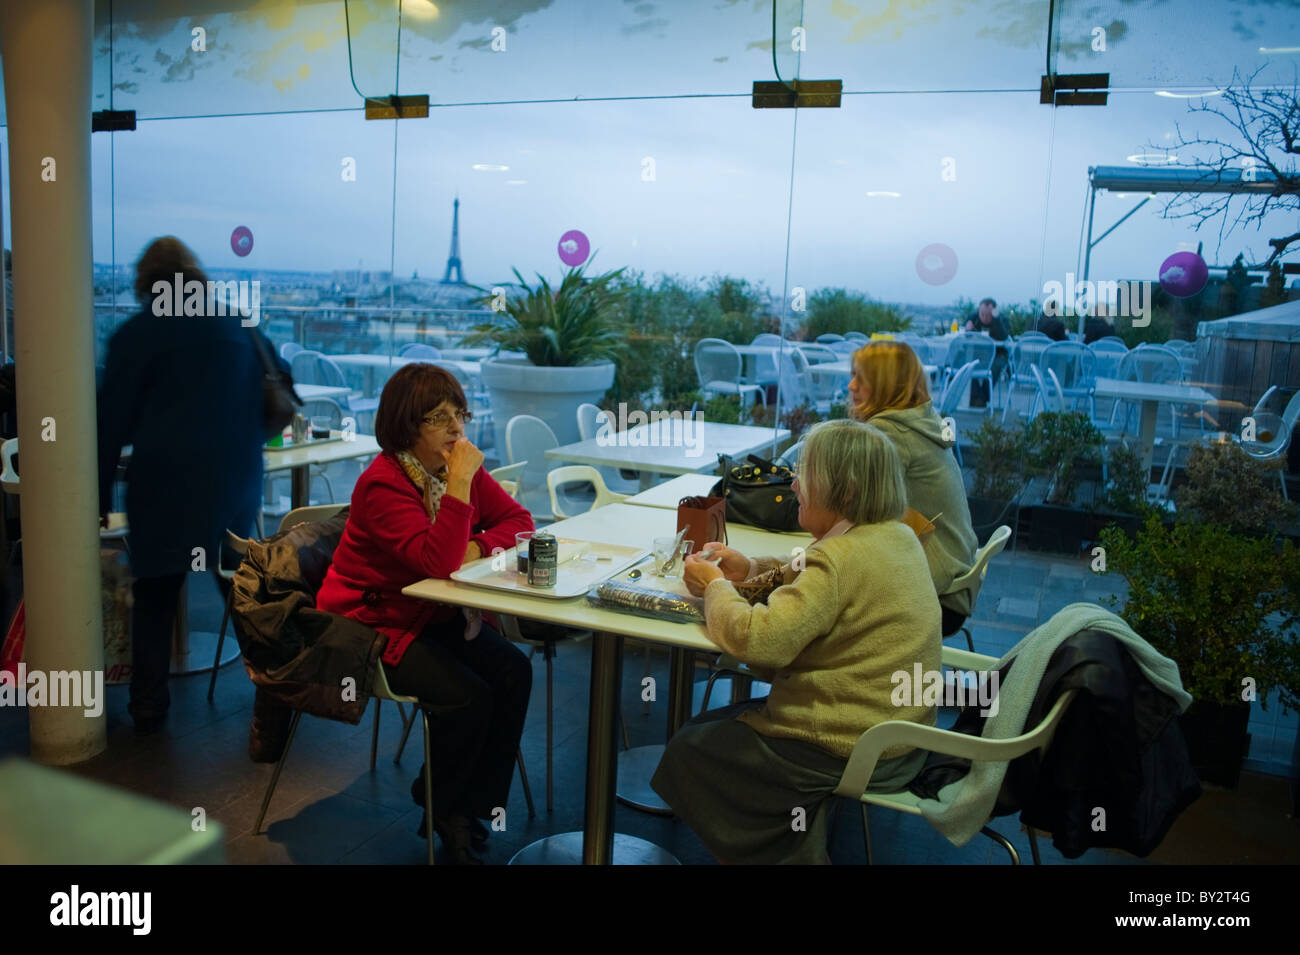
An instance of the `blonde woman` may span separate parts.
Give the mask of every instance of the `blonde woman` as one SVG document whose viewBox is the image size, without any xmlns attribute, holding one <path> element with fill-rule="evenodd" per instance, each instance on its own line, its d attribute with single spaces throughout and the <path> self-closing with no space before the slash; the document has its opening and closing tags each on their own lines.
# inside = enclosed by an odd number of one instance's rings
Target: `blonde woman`
<svg viewBox="0 0 1300 955">
<path fill-rule="evenodd" d="M 900 341 L 875 341 L 854 352 L 852 360 L 853 374 L 849 384 L 851 417 L 880 429 L 892 442 L 901 460 L 908 505 L 929 519 L 941 514 L 934 533 L 926 545 L 926 554 L 935 589 L 943 609 L 943 634 L 955 634 L 972 610 L 972 591 L 952 592 L 952 582 L 973 567 L 978 541 L 972 526 L 961 471 L 952 450 L 955 440 L 944 435 L 943 425 L 932 404 L 925 371 L 914 350 Z"/>
<path fill-rule="evenodd" d="M 690 592 L 704 597 L 708 636 L 726 652 L 749 664 L 772 688 L 768 697 L 705 713 L 684 725 L 669 743 L 651 785 L 721 861 L 757 863 L 821 863 L 826 861 L 826 805 L 860 734 L 881 721 L 900 719 L 934 725 L 934 706 L 893 705 L 893 673 L 940 668 L 940 612 L 920 542 L 904 523 L 905 495 L 898 457 L 887 437 L 869 425 L 841 419 L 816 426 L 806 439 L 795 485 L 801 526 L 816 538 L 796 567 L 777 558 L 751 559 L 724 545 L 710 545 L 701 556 L 688 557 L 684 577 Z M 904 788 L 924 763 L 926 752 L 904 747 L 886 751 L 872 778 L 872 790 L 895 791 Z M 764 602 L 752 604 L 737 591 L 736 584 L 766 577 L 773 588 Z M 806 828 L 791 827 L 795 809 L 802 810 Z"/>
</svg>

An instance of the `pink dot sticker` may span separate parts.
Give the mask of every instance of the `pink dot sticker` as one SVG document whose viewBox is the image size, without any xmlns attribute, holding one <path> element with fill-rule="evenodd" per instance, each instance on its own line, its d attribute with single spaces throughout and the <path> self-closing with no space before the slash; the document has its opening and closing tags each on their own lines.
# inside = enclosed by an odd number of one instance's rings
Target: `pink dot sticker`
<svg viewBox="0 0 1300 955">
<path fill-rule="evenodd" d="M 558 255 L 564 264 L 571 267 L 577 267 L 586 261 L 590 254 L 590 242 L 583 232 L 576 230 L 569 230 L 560 238 L 557 248 Z"/>
<path fill-rule="evenodd" d="M 915 269 L 918 276 L 925 283 L 932 286 L 940 286 L 948 283 L 955 277 L 958 266 L 956 253 L 947 245 L 940 243 L 933 243 L 920 250 L 915 261 Z"/>
<path fill-rule="evenodd" d="M 253 235 L 249 228 L 241 225 L 233 230 L 230 241 L 232 250 L 237 256 L 244 257 L 251 253 L 253 246 Z"/>
</svg>

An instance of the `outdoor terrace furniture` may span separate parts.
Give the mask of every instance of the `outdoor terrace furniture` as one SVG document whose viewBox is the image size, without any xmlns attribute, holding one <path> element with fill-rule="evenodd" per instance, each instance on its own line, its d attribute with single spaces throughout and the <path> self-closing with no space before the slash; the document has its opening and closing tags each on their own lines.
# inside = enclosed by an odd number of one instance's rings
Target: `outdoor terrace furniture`
<svg viewBox="0 0 1300 955">
<path fill-rule="evenodd" d="M 598 470 L 590 465 L 571 465 L 553 469 L 547 473 L 547 485 L 553 513 L 557 519 L 566 519 L 584 511 L 625 500 L 629 496 L 610 491 L 604 483 Z M 589 484 L 595 487 L 595 499 L 590 505 L 579 510 L 565 509 L 561 504 L 564 487 L 577 484 Z"/>
<path fill-rule="evenodd" d="M 1098 377 L 1116 377 L 1120 363 L 1129 350 L 1123 340 L 1107 337 L 1093 342 L 1087 346 L 1094 354 L 1094 374 Z"/>
<path fill-rule="evenodd" d="M 1142 344 L 1128 353 L 1121 359 L 1115 378 L 1133 382 L 1177 384 L 1183 380 L 1183 369 L 1177 353 L 1162 346 Z M 1115 401 L 1109 424 L 1113 427 L 1122 410 L 1124 418 L 1122 430 L 1127 431 L 1128 423 L 1133 406 L 1128 402 Z M 1176 414 L 1171 410 L 1171 420 L 1176 434 L 1177 430 Z"/>
<path fill-rule="evenodd" d="M 711 394 L 734 395 L 741 397 L 751 392 L 756 392 L 762 405 L 766 408 L 766 396 L 764 388 L 756 384 L 745 383 L 742 378 L 743 360 L 740 354 L 732 344 L 720 339 L 706 338 L 697 342 L 694 353 L 694 359 L 701 391 L 707 396 Z"/>
<path fill-rule="evenodd" d="M 547 466 L 546 451 L 559 447 L 559 442 L 553 430 L 540 418 L 530 415 L 516 415 L 506 425 L 506 454 L 508 463 L 532 462 L 521 472 L 518 499 L 536 518 L 549 520 L 551 516 L 545 490 Z"/>
<path fill-rule="evenodd" d="M 605 412 L 593 403 L 582 403 L 577 410 L 577 421 L 580 439 L 585 441 L 595 439 L 598 435 L 601 423 L 605 417 Z M 637 486 L 629 484 L 636 479 L 635 473 L 620 474 L 616 469 L 604 468 L 600 472 L 608 487 L 618 493 L 635 493 Z"/>
<path fill-rule="evenodd" d="M 1065 398 L 1059 382 L 1054 372 L 1049 368 L 1045 374 L 1038 366 L 1030 366 L 1036 385 L 1037 393 L 1029 415 L 1031 421 L 1040 410 L 1052 413 L 1058 413 L 1065 410 Z"/>
<path fill-rule="evenodd" d="M 820 344 L 830 344 L 832 343 L 846 340 L 845 336 L 833 333 L 826 333 L 816 337 L 816 342 Z"/>
<path fill-rule="evenodd" d="M 294 342 L 285 342 L 280 346 L 279 351 L 280 356 L 286 361 L 291 361 L 294 355 L 304 350 L 303 346 Z"/>
<path fill-rule="evenodd" d="M 869 341 L 869 337 L 865 333 L 858 331 L 852 331 L 845 333 L 844 338 L 849 341 L 865 342 Z"/>
<path fill-rule="evenodd" d="M 977 360 L 970 360 L 953 374 L 939 399 L 934 405 L 938 414 L 941 419 L 952 417 L 956 413 L 966 389 L 969 384 L 978 364 Z M 956 441 L 953 446 L 959 465 L 963 462 L 960 447 L 960 441 Z"/>
<path fill-rule="evenodd" d="M 430 360 L 442 358 L 441 352 L 435 347 L 422 343 L 409 343 L 400 347 L 397 351 L 397 356 L 419 360 Z"/>
<path fill-rule="evenodd" d="M 996 528 L 984 545 L 978 549 L 974 563 L 969 571 L 952 581 L 950 593 L 973 591 L 972 598 L 977 597 L 979 591 L 987 574 L 988 566 L 992 558 L 1002 552 L 1008 540 L 1012 535 L 1012 527 L 1005 525 Z M 964 620 L 962 625 L 950 633 L 944 633 L 942 638 L 947 639 L 960 633 L 965 635 L 968 648 L 973 653 L 973 640 Z M 976 599 L 972 599 L 972 609 Z"/>
<path fill-rule="evenodd" d="M 499 467 L 489 471 L 489 475 L 513 498 L 518 499 L 518 489 L 521 476 L 528 463 L 527 461 L 521 461 L 514 464 Z"/>
<path fill-rule="evenodd" d="M 1007 400 L 1003 414 L 1004 421 L 1011 409 L 1017 390 L 1023 388 L 1029 391 L 1031 398 L 1031 406 L 1037 394 L 1037 380 L 1032 373 L 1032 369 L 1037 366 L 1043 353 L 1053 342 L 1048 336 L 1034 333 L 1035 337 L 1023 336 L 1011 347 L 1009 367 L 1009 382 Z"/>
<path fill-rule="evenodd" d="M 993 402 L 992 387 L 992 370 L 997 354 L 997 343 L 989 336 L 976 332 L 966 332 L 960 334 L 950 342 L 948 347 L 947 364 L 951 367 L 960 367 L 972 361 L 976 362 L 976 367 L 971 374 L 971 380 L 982 380 L 990 383 L 990 402 Z"/>
<path fill-rule="evenodd" d="M 1294 393 L 1280 416 L 1266 410 L 1270 399 L 1278 389 L 1275 384 L 1266 391 L 1251 413 L 1254 426 L 1254 439 L 1249 441 L 1238 435 L 1242 448 L 1252 457 L 1261 461 L 1283 460 L 1283 466 L 1278 469 L 1283 497 L 1289 499 L 1286 478 L 1285 455 L 1290 444 L 1293 432 L 1300 420 L 1300 391 Z"/>
<path fill-rule="evenodd" d="M 1092 392 L 1095 375 L 1095 354 L 1088 347 L 1079 342 L 1064 341 L 1050 343 L 1039 356 L 1037 364 L 1040 370 L 1052 372 L 1056 376 L 1064 398 L 1071 399 L 1076 407 L 1084 400 L 1088 400 L 1091 416 L 1095 417 L 1095 405 Z"/>
</svg>

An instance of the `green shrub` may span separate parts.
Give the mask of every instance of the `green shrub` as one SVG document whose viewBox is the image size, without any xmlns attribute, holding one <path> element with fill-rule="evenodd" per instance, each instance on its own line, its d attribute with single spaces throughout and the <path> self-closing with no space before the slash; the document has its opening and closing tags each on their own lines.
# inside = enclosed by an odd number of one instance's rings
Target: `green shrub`
<svg viewBox="0 0 1300 955">
<path fill-rule="evenodd" d="M 1004 427 L 992 417 L 985 419 L 972 437 L 975 459 L 972 495 L 1007 502 L 1021 491 L 1024 485 L 1026 445 L 1026 432 L 1023 426 Z"/>
<path fill-rule="evenodd" d="M 833 333 L 842 335 L 850 331 L 858 331 L 869 336 L 875 333 L 895 332 L 909 329 L 912 320 L 895 307 L 871 300 L 865 295 L 840 288 L 823 288 L 811 294 L 808 299 L 808 315 L 802 327 L 804 340 L 812 341 L 822 334 Z"/>
<path fill-rule="evenodd" d="M 1202 522 L 1222 525 L 1233 533 L 1258 537 L 1274 537 L 1279 529 L 1295 520 L 1296 506 L 1282 498 L 1274 470 L 1266 464 L 1251 457 L 1235 442 L 1224 441 L 1194 446 L 1190 451 L 1186 469 L 1188 484 L 1175 493 L 1175 499 L 1181 511 Z"/>
<path fill-rule="evenodd" d="M 1101 465 L 1104 436 L 1091 422 L 1087 415 L 1080 412 L 1043 412 L 1028 424 L 1025 435 L 1028 459 L 1032 472 L 1049 478 L 1050 482 L 1046 503 L 1068 507 L 1072 504 L 1080 477 L 1077 471 L 1083 467 Z"/>
<path fill-rule="evenodd" d="M 1300 643 L 1287 635 L 1300 620 L 1300 554 L 1288 540 L 1279 546 L 1269 539 L 1234 535 L 1224 526 L 1185 518 L 1168 527 L 1153 512 L 1133 540 L 1117 528 L 1106 528 L 1100 536 L 1109 569 L 1122 575 L 1129 587 L 1120 615 L 1145 641 L 1177 663 L 1184 688 L 1198 700 L 1224 705 L 1243 701 L 1245 681 L 1250 680 L 1261 703 L 1274 689 L 1280 690 L 1284 708 L 1296 708 L 1300 701 Z M 1120 601 L 1110 598 L 1112 608 Z"/>
<path fill-rule="evenodd" d="M 1142 514 L 1147 507 L 1146 496 L 1149 473 L 1145 466 L 1140 452 L 1129 447 L 1125 441 L 1118 444 L 1110 451 L 1108 461 L 1108 483 L 1103 493 L 1102 504 L 1112 511 L 1125 514 Z"/>
</svg>

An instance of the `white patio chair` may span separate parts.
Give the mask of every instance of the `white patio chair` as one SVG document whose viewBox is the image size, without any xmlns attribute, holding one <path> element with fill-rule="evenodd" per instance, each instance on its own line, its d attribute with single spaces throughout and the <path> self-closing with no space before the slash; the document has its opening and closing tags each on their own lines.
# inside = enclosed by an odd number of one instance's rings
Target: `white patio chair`
<svg viewBox="0 0 1300 955">
<path fill-rule="evenodd" d="M 1064 341 L 1050 343 L 1040 354 L 1037 364 L 1041 371 L 1050 371 L 1055 374 L 1064 397 L 1071 400 L 1077 409 L 1084 399 L 1088 402 L 1090 417 L 1095 418 L 1095 406 L 1093 394 L 1095 386 L 1095 355 L 1088 347 L 1078 342 Z"/>
<path fill-rule="evenodd" d="M 1126 354 L 1120 361 L 1115 377 L 1119 380 L 1140 382 L 1178 384 L 1182 379 L 1182 365 L 1176 353 L 1162 346 L 1144 344 Z M 1137 403 L 1117 399 L 1114 404 L 1109 424 L 1113 428 L 1122 411 L 1123 421 L 1120 430 L 1127 434 L 1130 416 L 1136 411 Z M 1177 415 L 1170 404 L 1170 415 L 1175 435 L 1177 432 Z"/>
<path fill-rule="evenodd" d="M 407 343 L 398 348 L 397 354 L 399 357 L 422 360 L 433 360 L 442 358 L 440 350 L 433 346 L 422 343 Z"/>
<path fill-rule="evenodd" d="M 488 472 L 508 494 L 517 501 L 518 497 L 518 489 L 520 478 L 528 463 L 526 460 L 517 463 L 496 468 Z"/>
<path fill-rule="evenodd" d="M 833 333 L 827 333 L 817 336 L 816 342 L 822 344 L 827 344 L 846 340 L 845 336 Z"/>
<path fill-rule="evenodd" d="M 864 333 L 859 331 L 852 331 L 845 333 L 844 338 L 848 341 L 854 341 L 864 343 L 870 340 L 868 336 Z"/>
<path fill-rule="evenodd" d="M 1030 410 L 1029 419 L 1033 420 L 1040 412 L 1045 411 L 1055 413 L 1063 411 L 1065 407 L 1064 398 L 1054 373 L 1049 369 L 1046 376 L 1036 365 L 1030 368 L 1036 384 L 1036 396 Z"/>
<path fill-rule="evenodd" d="M 548 472 L 546 478 L 552 512 L 557 519 L 565 519 L 613 503 L 617 503 L 627 499 L 629 495 L 619 494 L 609 490 L 597 469 L 588 465 L 574 465 L 557 468 Z M 563 488 L 575 484 L 589 484 L 595 487 L 594 501 L 588 506 L 575 508 L 572 501 L 563 494 Z"/>
<path fill-rule="evenodd" d="M 989 408 L 991 409 L 996 400 L 992 386 L 992 367 L 996 357 L 997 345 L 993 339 L 977 332 L 965 332 L 952 339 L 948 346 L 947 363 L 950 367 L 958 368 L 972 361 L 976 361 L 976 366 L 971 375 L 971 380 L 981 380 L 989 382 Z"/>
<path fill-rule="evenodd" d="M 1009 525 L 1001 525 L 993 531 L 986 543 L 977 550 L 974 563 L 966 573 L 954 579 L 948 592 L 952 594 L 971 592 L 971 605 L 973 609 L 987 572 L 990 561 L 1003 551 L 1013 531 Z M 964 634 L 969 650 L 973 652 L 973 643 L 971 634 L 964 620 L 962 625 L 951 633 L 942 634 L 945 640 L 959 633 Z"/>
<path fill-rule="evenodd" d="M 694 360 L 701 392 L 707 397 L 711 394 L 736 395 L 741 398 L 743 411 L 744 395 L 752 392 L 757 393 L 761 404 L 766 407 L 766 390 L 759 385 L 743 382 L 743 358 L 731 343 L 715 338 L 705 338 L 696 343 L 694 354 Z"/>
<path fill-rule="evenodd" d="M 872 805 L 922 817 L 921 798 L 905 790 L 893 793 L 871 793 L 866 790 L 882 752 L 893 746 L 906 745 L 932 752 L 961 757 L 980 762 L 1008 762 L 1029 752 L 1046 750 L 1077 690 L 1070 690 L 1062 694 L 1039 724 L 1018 736 L 998 740 L 982 738 L 909 721 L 891 720 L 875 725 L 862 734 L 855 746 L 834 794 L 859 801 L 868 863 L 872 862 L 867 806 Z M 987 671 L 997 666 L 997 658 L 944 647 L 943 663 L 955 669 Z M 985 824 L 979 831 L 1009 852 L 1013 866 L 1020 864 L 1019 855 L 1008 840 Z M 1029 835 L 1034 864 L 1040 861 L 1035 832 L 1031 827 Z"/>
<path fill-rule="evenodd" d="M 977 361 L 971 360 L 955 372 L 934 406 L 940 418 L 955 417 L 964 394 L 978 365 Z M 959 440 L 954 443 L 954 450 L 960 466 L 962 462 L 961 444 Z"/>
<path fill-rule="evenodd" d="M 285 342 L 279 348 L 279 356 L 287 362 L 292 362 L 293 356 L 304 350 L 303 346 L 295 342 Z"/>
<path fill-rule="evenodd" d="M 1300 418 L 1300 391 L 1294 393 L 1280 416 L 1266 410 L 1269 400 L 1277 390 L 1277 386 L 1272 386 L 1258 402 L 1251 414 L 1254 421 L 1255 441 L 1246 441 L 1237 436 L 1243 449 L 1252 457 L 1261 461 L 1280 461 L 1284 462 L 1278 471 L 1283 497 L 1289 499 L 1286 477 L 1285 459 L 1294 430 Z"/>
<path fill-rule="evenodd" d="M 531 512 L 536 520 L 551 521 L 551 516 L 545 476 L 549 469 L 545 452 L 559 446 L 559 441 L 551 428 L 541 419 L 531 415 L 517 415 L 508 422 L 506 430 L 506 453 L 508 463 L 528 462 L 520 478 L 518 498 L 523 506 Z"/>
<path fill-rule="evenodd" d="M 1009 381 L 1007 400 L 1002 416 L 1004 422 L 1011 409 L 1017 392 L 1023 389 L 1027 391 L 1030 397 L 1031 411 L 1033 402 L 1037 394 L 1037 382 L 1030 369 L 1037 366 L 1043 353 L 1054 342 L 1047 336 L 1035 332 L 1031 338 L 1028 333 L 1013 345 L 1010 352 Z"/>
<path fill-rule="evenodd" d="M 321 378 L 321 372 L 317 360 L 320 356 L 320 352 L 312 350 L 300 349 L 290 357 L 291 373 L 295 383 L 304 384 L 326 384 Z"/>
<path fill-rule="evenodd" d="M 591 440 L 597 437 L 606 418 L 606 411 L 591 403 L 581 403 L 577 410 L 577 423 L 581 440 Z M 629 495 L 638 492 L 640 488 L 638 475 L 634 472 L 610 467 L 597 468 L 606 482 L 606 486 L 617 493 Z"/>
</svg>

